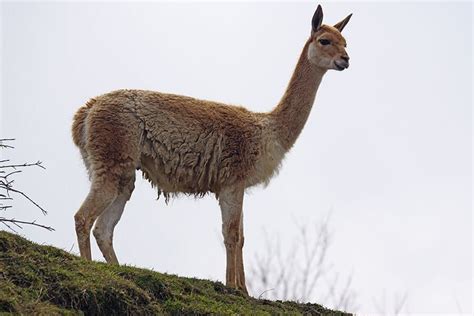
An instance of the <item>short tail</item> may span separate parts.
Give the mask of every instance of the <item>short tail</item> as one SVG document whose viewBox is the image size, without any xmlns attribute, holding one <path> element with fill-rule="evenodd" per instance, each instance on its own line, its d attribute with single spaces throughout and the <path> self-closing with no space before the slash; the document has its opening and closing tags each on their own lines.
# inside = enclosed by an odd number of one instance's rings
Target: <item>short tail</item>
<svg viewBox="0 0 474 316">
<path fill-rule="evenodd" d="M 85 128 L 87 116 L 90 109 L 95 103 L 95 99 L 91 99 L 83 106 L 77 111 L 73 118 L 72 133 L 73 141 L 78 148 L 84 149 L 86 141 Z"/>
</svg>

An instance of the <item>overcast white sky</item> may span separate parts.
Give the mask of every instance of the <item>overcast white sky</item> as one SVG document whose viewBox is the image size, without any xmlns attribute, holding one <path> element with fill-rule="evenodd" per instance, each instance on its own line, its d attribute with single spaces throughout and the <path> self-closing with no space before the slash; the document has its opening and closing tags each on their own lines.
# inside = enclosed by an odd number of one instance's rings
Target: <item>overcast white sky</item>
<svg viewBox="0 0 474 316">
<path fill-rule="evenodd" d="M 362 312 L 374 312 L 372 298 L 407 292 L 409 297 L 405 312 L 420 313 L 471 313 L 472 290 L 471 132 L 472 112 L 472 3 L 323 3 L 326 23 L 333 24 L 352 12 L 353 18 L 344 30 L 352 66 L 344 72 L 328 72 L 321 85 L 314 108 L 302 135 L 285 161 L 281 172 L 266 189 L 254 188 L 246 197 L 244 202 L 247 270 L 254 254 L 264 247 L 262 228 L 288 242 L 295 234 L 294 220 L 315 221 L 324 217 L 332 208 L 331 227 L 335 233 L 330 255 L 337 271 L 354 274 L 353 288 L 358 294 Z M 149 89 L 244 105 L 255 111 L 271 110 L 282 95 L 304 43 L 310 32 L 310 22 L 317 2 L 301 3 L 148 3 L 144 4 L 48 3 L 2 3 L 1 137 L 14 137 L 16 149 L 1 154 L 18 162 L 42 160 L 47 170 L 31 170 L 17 177 L 17 184 L 50 211 L 45 219 L 30 205 L 18 201 L 9 215 L 25 219 L 38 219 L 57 228 L 52 233 L 37 229 L 23 229 L 24 235 L 35 241 L 77 251 L 73 217 L 89 189 L 86 173 L 70 135 L 71 120 L 75 111 L 91 97 L 119 88 Z M 180 275 L 224 280 L 225 259 L 221 244 L 219 208 L 213 196 L 198 200 L 183 198 L 166 205 L 163 200 L 155 201 L 156 193 L 139 176 L 134 193 L 115 232 L 115 246 L 120 262 Z M 103 259 L 93 241 L 95 259 Z"/>
</svg>

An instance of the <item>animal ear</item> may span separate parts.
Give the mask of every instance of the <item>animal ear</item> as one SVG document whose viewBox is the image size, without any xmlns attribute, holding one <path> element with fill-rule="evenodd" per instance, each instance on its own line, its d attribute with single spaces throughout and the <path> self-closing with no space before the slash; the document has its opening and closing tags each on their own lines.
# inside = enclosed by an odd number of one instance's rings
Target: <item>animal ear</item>
<svg viewBox="0 0 474 316">
<path fill-rule="evenodd" d="M 312 21 L 312 31 L 315 32 L 321 27 L 323 18 L 323 13 L 321 5 L 318 5 L 318 6 L 313 16 Z"/>
<path fill-rule="evenodd" d="M 352 14 L 353 13 L 349 14 L 346 18 L 334 25 L 334 27 L 338 29 L 340 33 L 341 31 L 342 33 L 342 31 L 349 21 L 352 15 Z"/>
</svg>

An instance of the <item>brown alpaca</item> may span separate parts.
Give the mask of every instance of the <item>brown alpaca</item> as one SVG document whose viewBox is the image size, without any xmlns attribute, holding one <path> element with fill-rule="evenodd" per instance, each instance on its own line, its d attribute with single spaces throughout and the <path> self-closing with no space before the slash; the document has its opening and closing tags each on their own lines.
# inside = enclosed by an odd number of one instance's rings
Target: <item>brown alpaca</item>
<svg viewBox="0 0 474 316">
<path fill-rule="evenodd" d="M 277 171 L 286 152 L 290 150 L 303 128 L 312 107 L 318 87 L 324 74 L 329 69 L 343 70 L 349 66 L 345 40 L 340 33 L 350 19 L 350 15 L 334 26 L 322 25 L 323 10 L 319 5 L 313 17 L 311 35 L 304 47 L 285 94 L 275 109 L 268 113 L 254 113 L 244 108 L 182 96 L 142 90 L 118 90 L 92 99 L 75 114 L 72 130 L 74 143 L 78 146 L 90 176 L 91 186 L 89 193 L 75 216 L 76 230 L 81 256 L 91 260 L 90 231 L 95 222 L 94 235 L 106 261 L 110 263 L 118 263 L 112 244 L 113 232 L 134 189 L 135 170 L 139 169 L 164 198 L 180 193 L 200 196 L 212 191 L 218 198 L 222 214 L 222 228 L 227 258 L 226 285 L 246 291 L 242 252 L 244 242 L 242 205 L 245 189 L 261 183 L 266 184 Z"/>
</svg>

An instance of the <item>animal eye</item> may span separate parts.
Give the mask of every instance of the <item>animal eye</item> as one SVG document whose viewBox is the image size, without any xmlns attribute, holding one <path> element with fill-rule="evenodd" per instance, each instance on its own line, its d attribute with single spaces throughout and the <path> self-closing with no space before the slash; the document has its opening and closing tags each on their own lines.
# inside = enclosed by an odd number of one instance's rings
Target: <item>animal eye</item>
<svg viewBox="0 0 474 316">
<path fill-rule="evenodd" d="M 326 39 L 321 39 L 320 38 L 319 43 L 323 45 L 327 45 L 331 44 L 331 41 Z"/>
</svg>

